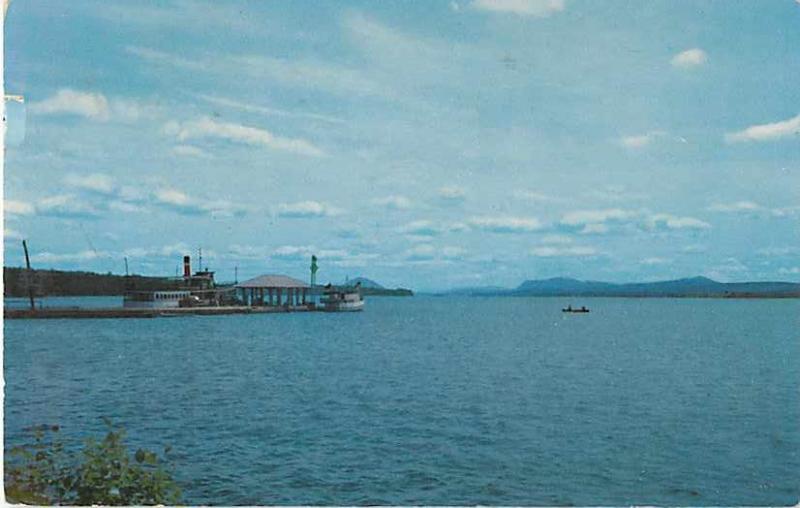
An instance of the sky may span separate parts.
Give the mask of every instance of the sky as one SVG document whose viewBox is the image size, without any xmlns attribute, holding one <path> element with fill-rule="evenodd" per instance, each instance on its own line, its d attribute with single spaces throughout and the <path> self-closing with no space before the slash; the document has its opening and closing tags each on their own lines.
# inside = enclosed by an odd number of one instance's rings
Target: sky
<svg viewBox="0 0 800 508">
<path fill-rule="evenodd" d="M 322 283 L 363 275 L 386 285 L 428 290 L 491 285 L 514 287 L 524 280 L 560 276 L 619 282 L 659 280 L 701 275 L 724 281 L 800 279 L 800 2 L 795 0 L 733 1 L 446 0 L 442 1 L 160 1 L 16 0 L 7 13 L 5 43 L 5 93 L 25 95 L 25 106 L 7 101 L 9 121 L 4 174 L 4 265 L 23 265 L 21 239 L 28 239 L 33 267 L 124 273 L 126 257 L 131 273 L 174 276 L 183 255 L 199 255 L 221 282 L 278 272 L 307 280 L 311 253 L 318 255 Z"/>
</svg>

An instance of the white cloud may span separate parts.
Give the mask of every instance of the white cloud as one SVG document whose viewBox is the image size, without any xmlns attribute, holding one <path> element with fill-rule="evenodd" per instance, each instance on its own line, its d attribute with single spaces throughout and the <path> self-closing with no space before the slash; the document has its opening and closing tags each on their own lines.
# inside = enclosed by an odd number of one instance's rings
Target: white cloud
<svg viewBox="0 0 800 508">
<path fill-rule="evenodd" d="M 340 267 L 346 267 L 350 268 L 355 267 L 364 267 L 369 266 L 382 256 L 376 253 L 358 253 L 356 254 L 350 254 L 345 258 L 331 259 L 330 264 Z"/>
<path fill-rule="evenodd" d="M 454 201 L 463 201 L 466 196 L 466 191 L 463 187 L 457 186 L 444 186 L 439 189 L 438 192 L 439 197 L 445 200 Z"/>
<path fill-rule="evenodd" d="M 11 215 L 31 215 L 35 213 L 35 206 L 29 203 L 21 201 L 13 200 L 4 200 L 3 203 L 5 213 Z"/>
<path fill-rule="evenodd" d="M 187 205 L 190 201 L 188 196 L 184 193 L 180 191 L 172 189 L 165 189 L 156 191 L 155 196 L 159 202 L 170 205 Z"/>
<path fill-rule="evenodd" d="M 781 267 L 778 271 L 779 274 L 784 275 L 796 275 L 800 274 L 800 267 L 790 267 L 792 268 Z M 797 1 L 800 3 L 800 0 Z"/>
<path fill-rule="evenodd" d="M 725 139 L 727 143 L 771 141 L 800 134 L 800 113 L 798 115 L 785 121 L 756 125 L 752 126 L 740 131 L 726 134 Z"/>
<path fill-rule="evenodd" d="M 225 217 L 229 217 L 242 216 L 248 211 L 248 207 L 230 202 L 226 200 L 220 200 L 196 199 L 179 190 L 166 188 L 157 190 L 154 192 L 152 197 L 154 204 L 171 211 L 185 215 L 209 215 L 220 218 Z"/>
<path fill-rule="evenodd" d="M 229 255 L 238 259 L 262 259 L 268 257 L 271 252 L 268 247 L 236 244 L 231 244 L 228 248 L 228 255 Z"/>
<path fill-rule="evenodd" d="M 84 175 L 70 174 L 65 176 L 64 181 L 66 185 L 75 188 L 106 194 L 112 193 L 114 189 L 113 179 L 106 174 L 96 173 Z"/>
<path fill-rule="evenodd" d="M 399 231 L 404 234 L 420 236 L 436 236 L 447 231 L 447 228 L 439 224 L 436 224 L 429 220 L 416 220 L 405 225 L 400 228 Z"/>
<path fill-rule="evenodd" d="M 463 258 L 466 250 L 460 247 L 452 246 L 447 246 L 439 248 L 429 244 L 418 244 L 404 251 L 402 255 L 402 259 L 413 262 L 443 264 L 449 264 L 454 260 Z"/>
<path fill-rule="evenodd" d="M 13 201 L 6 201 L 7 212 L 10 205 L 14 212 L 66 218 L 101 218 L 104 212 L 137 213 L 144 212 L 153 206 L 185 215 L 207 215 L 217 218 L 243 216 L 251 207 L 221 199 L 197 198 L 187 195 L 184 191 L 162 186 L 154 188 L 135 186 L 117 186 L 109 175 L 98 173 L 83 175 L 69 174 L 64 177 L 64 185 L 79 192 L 48 196 L 38 201 L 35 205 Z"/>
<path fill-rule="evenodd" d="M 291 111 L 241 102 L 226 98 L 200 94 L 198 97 L 212 104 L 228 108 L 238 109 L 244 111 L 266 115 L 317 120 L 337 124 L 345 124 L 344 120 L 332 116 L 298 111 Z"/>
<path fill-rule="evenodd" d="M 677 54 L 670 60 L 673 67 L 685 69 L 697 67 L 706 63 L 708 58 L 707 53 L 701 49 L 697 48 L 693 48 Z"/>
<path fill-rule="evenodd" d="M 414 261 L 429 260 L 435 259 L 437 251 L 436 248 L 429 244 L 419 244 L 405 251 L 404 256 L 405 259 Z"/>
<path fill-rule="evenodd" d="M 153 119 L 159 116 L 161 108 L 158 104 L 151 102 L 147 102 L 130 99 L 114 98 L 110 100 L 111 112 L 111 118 L 124 122 L 134 122 L 145 119 Z"/>
<path fill-rule="evenodd" d="M 707 251 L 708 247 L 704 245 L 696 244 L 691 244 L 693 245 L 688 245 L 682 248 L 682 252 L 689 253 L 703 253 Z"/>
<path fill-rule="evenodd" d="M 716 203 L 709 206 L 708 209 L 710 211 L 727 213 L 746 212 L 751 212 L 761 210 L 761 206 L 751 201 L 739 201 L 732 203 Z"/>
<path fill-rule="evenodd" d="M 530 254 L 537 257 L 582 257 L 593 256 L 598 254 L 597 250 L 592 247 L 586 246 L 540 246 L 531 249 Z"/>
<path fill-rule="evenodd" d="M 566 245 L 571 244 L 575 241 L 571 237 L 564 235 L 545 235 L 540 241 L 544 244 L 561 245 Z"/>
<path fill-rule="evenodd" d="M 565 7 L 565 0 L 473 0 L 472 7 L 479 10 L 537 17 L 547 17 L 557 12 L 563 11 Z"/>
<path fill-rule="evenodd" d="M 77 115 L 96 120 L 103 121 L 107 121 L 110 117 L 110 112 L 109 103 L 106 97 L 101 93 L 81 92 L 65 88 L 57 91 L 55 95 L 39 102 L 32 103 L 29 109 L 33 113 L 45 115 L 56 114 L 68 114 Z"/>
<path fill-rule="evenodd" d="M 208 117 L 203 117 L 196 120 L 181 123 L 172 121 L 166 124 L 164 129 L 167 134 L 174 134 L 181 142 L 193 139 L 216 138 L 245 144 L 265 146 L 272 149 L 284 151 L 310 156 L 319 157 L 324 155 L 323 151 L 315 146 L 309 141 L 297 138 L 288 138 L 277 136 L 266 130 L 233 123 L 218 122 Z"/>
<path fill-rule="evenodd" d="M 603 234 L 607 233 L 611 230 L 608 225 L 601 223 L 591 223 L 583 226 L 583 228 L 578 233 L 588 235 L 593 234 Z"/>
<path fill-rule="evenodd" d="M 455 246 L 445 246 L 440 251 L 443 258 L 450 259 L 457 259 L 463 257 L 467 251 L 463 248 Z"/>
<path fill-rule="evenodd" d="M 569 212 L 562 217 L 561 224 L 569 228 L 582 228 L 578 231 L 583 234 L 602 234 L 610 231 L 610 223 L 620 224 L 652 231 L 654 230 L 709 229 L 711 225 L 701 220 L 691 217 L 682 217 L 664 213 L 653 214 L 644 209 L 635 211 L 616 208 L 599 210 L 584 210 Z"/>
<path fill-rule="evenodd" d="M 109 210 L 111 210 L 127 214 L 132 213 L 139 213 L 145 211 L 145 208 L 139 205 L 119 200 L 108 201 L 108 206 Z"/>
<path fill-rule="evenodd" d="M 743 274 L 749 272 L 749 269 L 746 265 L 736 258 L 731 257 L 726 259 L 721 263 L 711 268 L 705 275 L 716 280 L 726 281 L 730 280 L 731 276 L 736 276 L 737 278 L 741 278 Z"/>
<path fill-rule="evenodd" d="M 302 202 L 279 204 L 277 210 L 278 217 L 293 218 L 305 218 L 322 217 L 339 215 L 342 211 L 325 203 L 314 201 L 300 201 Z"/>
<path fill-rule="evenodd" d="M 260 54 L 234 55 L 210 55 L 203 58 L 192 59 L 148 48 L 128 46 L 125 51 L 146 61 L 168 68 L 175 67 L 193 71 L 203 71 L 226 76 L 235 73 L 240 76 L 245 74 L 248 79 L 255 79 L 261 82 L 270 80 L 289 86 L 319 90 L 349 97 L 353 95 L 366 96 L 384 96 L 395 99 L 395 94 L 389 89 L 374 81 L 363 72 L 355 68 L 336 65 L 324 60 L 304 59 L 306 60 L 275 58 Z M 338 124 L 340 120 L 320 115 L 283 111 L 256 106 L 262 114 L 284 114 L 295 116 L 302 116 L 314 115 L 317 120 L 332 120 Z M 245 106 L 256 112 L 250 105 Z M 202 11 L 206 11 L 208 7 L 203 7 Z M 229 102 L 230 107 L 236 107 Z"/>
<path fill-rule="evenodd" d="M 624 221 L 636 217 L 637 212 L 616 208 L 612 209 L 592 210 L 579 210 L 566 213 L 561 219 L 561 223 L 568 226 L 580 226 L 590 224 L 598 224 L 609 221 Z"/>
<path fill-rule="evenodd" d="M 53 263 L 72 262 L 89 261 L 103 257 L 108 257 L 110 253 L 91 250 L 85 250 L 74 253 L 64 253 L 60 254 L 56 253 L 52 253 L 47 251 L 33 254 L 31 257 L 33 262 L 38 263 Z"/>
<path fill-rule="evenodd" d="M 659 257 L 650 257 L 640 260 L 640 264 L 648 266 L 664 265 L 673 263 L 671 259 Z"/>
<path fill-rule="evenodd" d="M 596 188 L 591 188 L 582 194 L 588 198 L 597 199 L 602 201 L 613 202 L 627 202 L 645 200 L 649 198 L 648 194 L 631 190 L 624 185 L 612 185 L 614 184 Z"/>
<path fill-rule="evenodd" d="M 566 199 L 552 196 L 539 192 L 530 190 L 518 189 L 513 192 L 513 197 L 520 200 L 532 203 L 563 203 L 567 201 Z"/>
<path fill-rule="evenodd" d="M 495 217 L 474 217 L 469 220 L 469 224 L 479 229 L 496 233 L 517 233 L 534 231 L 542 229 L 543 225 L 537 218 L 529 217 L 513 217 L 509 216 Z"/>
<path fill-rule="evenodd" d="M 393 195 L 380 198 L 373 199 L 372 202 L 375 205 L 397 210 L 410 209 L 413 205 L 410 199 L 404 196 L 397 195 Z"/>
<path fill-rule="evenodd" d="M 777 208 L 770 210 L 771 214 L 776 217 L 793 217 L 800 214 L 800 206 L 789 206 L 787 207 Z"/>
<path fill-rule="evenodd" d="M 4 235 L 4 239 L 11 240 L 18 240 L 23 238 L 21 233 L 13 229 L 5 227 L 3 231 Z"/>
<path fill-rule="evenodd" d="M 368 96 L 377 95 L 394 96 L 391 92 L 369 78 L 363 73 L 356 69 L 335 65 L 325 61 L 285 59 L 268 57 L 261 55 L 248 55 L 233 58 L 232 64 L 253 76 L 262 79 L 269 78 L 287 85 L 300 87 L 308 89 L 319 89 L 329 92 L 347 96 L 358 95 Z"/>
<path fill-rule="evenodd" d="M 207 69 L 204 63 L 183 58 L 178 56 L 144 47 L 132 46 L 126 46 L 125 51 L 140 58 L 151 62 L 184 69 L 197 71 Z"/>
<path fill-rule="evenodd" d="M 155 118 L 160 110 L 159 106 L 153 103 L 145 103 L 137 100 L 121 98 L 108 99 L 104 94 L 100 93 L 73 90 L 68 88 L 58 89 L 54 95 L 41 101 L 32 103 L 30 109 L 33 113 L 43 115 L 75 115 L 98 121 L 105 122 L 113 119 L 125 122 L 133 122 L 145 118 Z"/>
<path fill-rule="evenodd" d="M 38 201 L 35 206 L 37 214 L 66 218 L 94 218 L 100 215 L 98 209 L 86 201 L 72 194 L 65 194 L 46 197 Z"/>
<path fill-rule="evenodd" d="M 684 229 L 693 229 L 697 230 L 710 229 L 711 225 L 708 223 L 692 217 L 681 217 L 668 214 L 662 213 L 652 215 L 647 218 L 646 225 L 649 229 L 667 229 L 671 230 Z"/>
<path fill-rule="evenodd" d="M 210 158 L 211 156 L 209 153 L 202 149 L 191 145 L 175 145 L 172 150 L 175 155 L 191 157 L 202 158 Z"/>
<path fill-rule="evenodd" d="M 350 255 L 347 251 L 339 249 L 318 249 L 314 246 L 297 246 L 288 245 L 279 247 L 272 252 L 272 257 L 284 259 L 302 259 L 309 258 L 315 254 L 320 260 L 327 259 L 345 259 Z"/>
<path fill-rule="evenodd" d="M 791 256 L 795 255 L 800 254 L 800 247 L 769 247 L 765 248 L 762 248 L 757 251 L 758 254 L 765 256 L 776 257 Z"/>
<path fill-rule="evenodd" d="M 620 144 L 625 147 L 631 149 L 643 148 L 651 143 L 657 138 L 667 134 L 663 131 L 652 131 L 645 134 L 621 137 Z"/>
</svg>

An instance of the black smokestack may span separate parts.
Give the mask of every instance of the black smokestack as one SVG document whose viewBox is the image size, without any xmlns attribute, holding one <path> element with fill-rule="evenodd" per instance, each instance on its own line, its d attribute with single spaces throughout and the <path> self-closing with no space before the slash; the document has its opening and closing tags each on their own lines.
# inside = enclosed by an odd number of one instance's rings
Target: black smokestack
<svg viewBox="0 0 800 508">
<path fill-rule="evenodd" d="M 184 256 L 183 260 L 184 270 L 184 277 L 188 279 L 191 275 L 191 273 L 190 256 Z"/>
</svg>

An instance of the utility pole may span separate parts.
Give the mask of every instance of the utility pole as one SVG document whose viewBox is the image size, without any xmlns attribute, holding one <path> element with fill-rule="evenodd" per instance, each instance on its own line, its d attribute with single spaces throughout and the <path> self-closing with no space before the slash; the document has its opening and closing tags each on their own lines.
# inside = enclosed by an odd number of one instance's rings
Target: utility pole
<svg viewBox="0 0 800 508">
<path fill-rule="evenodd" d="M 129 276 L 128 261 L 127 257 L 124 257 L 125 267 L 125 275 L 126 277 Z"/>
<path fill-rule="evenodd" d="M 27 271 L 28 277 L 28 290 L 31 310 L 35 310 L 34 294 L 33 287 L 33 278 L 27 245 L 26 240 L 23 239 L 22 243 L 23 245 Z"/>
<path fill-rule="evenodd" d="M 235 279 L 234 284 L 238 284 L 238 265 L 239 264 L 235 265 Z"/>
</svg>

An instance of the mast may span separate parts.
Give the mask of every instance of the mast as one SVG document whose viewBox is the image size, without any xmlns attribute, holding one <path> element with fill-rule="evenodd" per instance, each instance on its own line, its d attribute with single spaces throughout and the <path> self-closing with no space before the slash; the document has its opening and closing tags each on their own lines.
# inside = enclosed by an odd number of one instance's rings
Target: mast
<svg viewBox="0 0 800 508">
<path fill-rule="evenodd" d="M 28 291 L 31 309 L 31 310 L 35 310 L 34 293 L 32 284 L 33 282 L 33 278 L 29 256 L 26 240 L 23 239 L 22 242 L 25 257 L 28 279 Z"/>
</svg>

